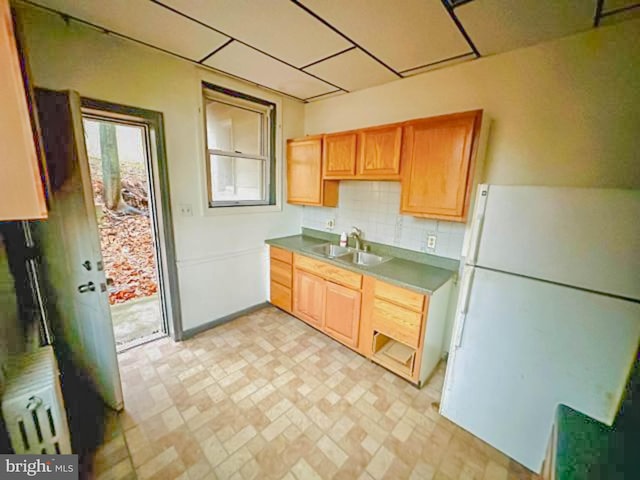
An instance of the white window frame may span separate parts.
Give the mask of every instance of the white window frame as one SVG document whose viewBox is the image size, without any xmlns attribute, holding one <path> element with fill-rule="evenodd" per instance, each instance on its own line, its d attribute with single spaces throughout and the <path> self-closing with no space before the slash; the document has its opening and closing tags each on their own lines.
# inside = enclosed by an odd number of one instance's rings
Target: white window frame
<svg viewBox="0 0 640 480">
<path fill-rule="evenodd" d="M 210 209 L 226 209 L 232 207 L 268 207 L 277 205 L 276 153 L 275 149 L 276 127 L 276 107 L 275 103 L 264 100 L 228 89 L 203 82 L 202 86 L 203 100 L 203 114 L 204 136 L 206 155 L 207 204 Z M 208 141 L 206 107 L 212 101 L 262 114 L 260 155 L 247 154 L 240 152 L 209 148 Z M 244 158 L 264 161 L 263 190 L 265 198 L 261 200 L 215 200 L 213 192 L 213 181 L 211 173 L 211 155 L 217 155 L 235 158 Z"/>
</svg>

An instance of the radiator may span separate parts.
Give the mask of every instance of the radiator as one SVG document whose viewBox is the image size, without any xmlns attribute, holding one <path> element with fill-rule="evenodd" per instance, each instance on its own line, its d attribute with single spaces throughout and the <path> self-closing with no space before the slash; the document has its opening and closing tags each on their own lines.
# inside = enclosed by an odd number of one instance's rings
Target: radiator
<svg viewBox="0 0 640 480">
<path fill-rule="evenodd" d="M 13 366 L 7 376 L 7 382 L 2 401 L 2 412 L 13 449 L 18 454 L 71 454 L 70 437 L 59 380 L 59 372 L 52 347 L 46 346 L 22 357 L 19 365 Z"/>
</svg>

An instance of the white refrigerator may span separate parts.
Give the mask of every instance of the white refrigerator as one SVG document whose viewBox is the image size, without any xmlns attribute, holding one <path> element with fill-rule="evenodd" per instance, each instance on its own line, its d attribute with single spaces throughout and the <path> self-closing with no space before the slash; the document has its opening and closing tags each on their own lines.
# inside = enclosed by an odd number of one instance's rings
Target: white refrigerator
<svg viewBox="0 0 640 480">
<path fill-rule="evenodd" d="M 463 252 L 463 270 L 441 405 L 441 414 L 535 472 L 540 472 L 558 403 L 563 403 L 609 425 L 615 418 L 632 364 L 637 357 L 640 337 L 640 190 L 480 185 Z"/>
</svg>

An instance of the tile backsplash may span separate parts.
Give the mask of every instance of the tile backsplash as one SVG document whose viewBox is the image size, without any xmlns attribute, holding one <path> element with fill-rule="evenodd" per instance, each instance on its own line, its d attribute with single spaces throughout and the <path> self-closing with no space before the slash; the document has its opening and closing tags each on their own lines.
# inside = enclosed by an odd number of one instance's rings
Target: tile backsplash
<svg viewBox="0 0 640 480">
<path fill-rule="evenodd" d="M 303 206 L 303 227 L 335 233 L 350 232 L 352 227 L 356 226 L 362 230 L 364 240 L 391 245 L 402 248 L 419 251 L 455 259 L 460 259 L 465 229 L 465 225 L 461 223 L 423 219 L 399 213 L 400 203 L 400 182 L 358 181 L 341 181 L 339 187 L 339 204 L 337 208 Z M 435 250 L 427 247 L 427 237 L 431 233 L 437 237 Z M 332 219 L 336 225 L 330 230 L 328 224 Z"/>
</svg>

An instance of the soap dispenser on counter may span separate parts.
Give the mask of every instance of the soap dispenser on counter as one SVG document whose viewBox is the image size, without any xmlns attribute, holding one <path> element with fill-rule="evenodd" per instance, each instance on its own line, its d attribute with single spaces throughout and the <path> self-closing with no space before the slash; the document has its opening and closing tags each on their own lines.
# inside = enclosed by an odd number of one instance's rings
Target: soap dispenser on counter
<svg viewBox="0 0 640 480">
<path fill-rule="evenodd" d="M 346 247 L 347 245 L 347 240 L 348 238 L 346 232 L 342 232 L 340 236 L 340 240 L 339 245 L 342 247 Z"/>
</svg>

